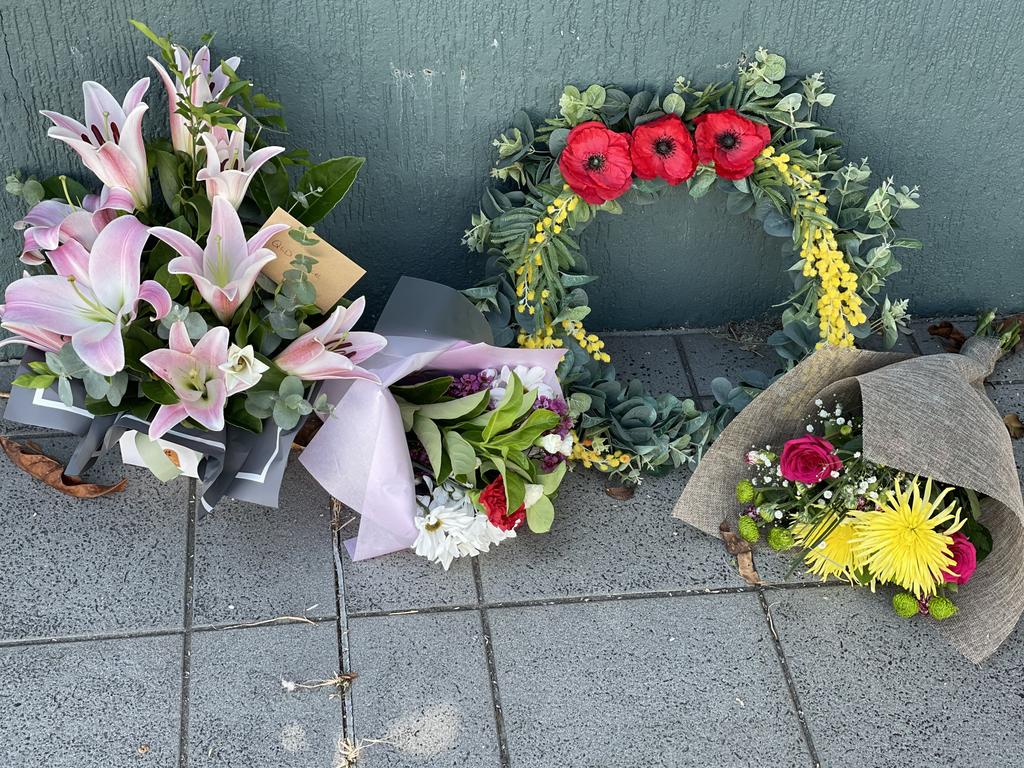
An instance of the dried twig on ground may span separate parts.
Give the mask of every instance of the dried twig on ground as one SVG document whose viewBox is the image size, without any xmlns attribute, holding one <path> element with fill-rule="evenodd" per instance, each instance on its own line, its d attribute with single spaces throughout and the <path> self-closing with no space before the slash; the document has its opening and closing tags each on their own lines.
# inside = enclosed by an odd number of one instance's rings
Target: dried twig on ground
<svg viewBox="0 0 1024 768">
<path fill-rule="evenodd" d="M 356 672 L 343 672 L 329 679 L 313 681 L 299 682 L 281 679 L 281 685 L 284 690 L 288 692 L 295 692 L 299 690 L 317 690 L 325 688 L 333 688 L 340 692 L 344 692 L 358 676 Z"/>
</svg>

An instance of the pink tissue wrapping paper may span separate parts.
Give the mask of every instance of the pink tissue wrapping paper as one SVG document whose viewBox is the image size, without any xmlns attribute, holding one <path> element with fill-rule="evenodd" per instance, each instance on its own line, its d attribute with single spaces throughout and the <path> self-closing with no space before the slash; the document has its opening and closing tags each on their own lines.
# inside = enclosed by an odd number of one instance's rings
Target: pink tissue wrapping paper
<svg viewBox="0 0 1024 768">
<path fill-rule="evenodd" d="M 529 349 L 497 347 L 481 343 L 391 335 L 387 347 L 362 365 L 380 377 L 381 385 L 365 380 L 328 383 L 323 390 L 336 409 L 302 453 L 299 461 L 332 496 L 361 514 L 359 534 L 345 543 L 354 560 L 368 559 L 411 547 L 418 533 L 413 521 L 417 511 L 414 474 L 399 408 L 387 387 L 413 373 L 424 370 L 456 374 L 521 365 L 546 369 L 545 382 L 560 397 L 562 391 L 555 371 L 566 350 L 560 349 Z"/>
</svg>

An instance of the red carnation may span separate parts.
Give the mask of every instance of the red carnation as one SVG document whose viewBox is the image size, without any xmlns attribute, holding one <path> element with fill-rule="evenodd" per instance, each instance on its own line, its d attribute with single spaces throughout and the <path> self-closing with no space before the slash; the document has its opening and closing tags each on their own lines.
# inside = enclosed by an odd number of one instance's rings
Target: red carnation
<svg viewBox="0 0 1024 768">
<path fill-rule="evenodd" d="M 569 132 L 565 146 L 559 158 L 559 167 L 563 177 L 572 190 L 589 204 L 597 205 L 625 194 L 632 184 L 632 163 L 630 157 L 630 137 L 626 134 L 618 133 L 609 129 L 600 122 L 591 121 L 577 125 Z"/>
<path fill-rule="evenodd" d="M 771 134 L 767 125 L 749 120 L 741 116 L 733 108 L 722 111 L 702 114 L 695 118 L 695 135 L 698 158 L 701 163 L 713 163 L 718 176 L 726 179 L 737 180 L 750 175 L 754 170 L 754 159 L 771 142 Z"/>
<path fill-rule="evenodd" d="M 632 133 L 631 154 L 635 175 L 641 179 L 649 180 L 657 177 L 665 179 L 670 185 L 676 185 L 690 178 L 695 172 L 697 165 L 697 157 L 692 138 L 682 121 L 674 115 L 666 115 L 655 120 L 641 124 L 635 127 Z"/>
<path fill-rule="evenodd" d="M 503 477 L 499 474 L 498 477 L 483 489 L 480 494 L 479 501 L 486 511 L 489 521 L 496 527 L 504 531 L 515 530 L 526 520 L 526 511 L 525 504 L 520 506 L 516 511 L 510 514 L 506 514 L 507 502 Z"/>
</svg>

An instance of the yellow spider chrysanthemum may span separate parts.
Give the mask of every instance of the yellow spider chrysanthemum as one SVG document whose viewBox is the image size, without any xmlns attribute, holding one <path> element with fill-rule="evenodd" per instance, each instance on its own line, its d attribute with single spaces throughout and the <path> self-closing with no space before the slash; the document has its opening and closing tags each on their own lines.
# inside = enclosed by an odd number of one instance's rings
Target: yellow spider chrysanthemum
<svg viewBox="0 0 1024 768">
<path fill-rule="evenodd" d="M 877 582 L 896 584 L 911 592 L 918 598 L 934 595 L 937 587 L 944 581 L 944 574 L 956 565 L 951 553 L 952 535 L 964 525 L 959 506 L 954 502 L 942 507 L 944 499 L 952 489 L 947 487 L 932 500 L 932 481 L 928 479 L 922 491 L 919 477 L 903 485 L 897 480 L 878 509 L 851 511 L 849 516 L 856 530 L 850 543 L 856 555 L 868 569 L 872 578 L 872 590 Z"/>
<path fill-rule="evenodd" d="M 854 573 L 861 565 L 851 545 L 854 529 L 849 519 L 845 518 L 837 523 L 835 513 L 813 525 L 809 524 L 797 524 L 792 529 L 799 545 L 807 548 L 804 559 L 808 572 L 820 576 L 823 581 L 833 577 L 851 581 L 855 579 Z M 821 536 L 828 530 L 827 536 Z"/>
</svg>

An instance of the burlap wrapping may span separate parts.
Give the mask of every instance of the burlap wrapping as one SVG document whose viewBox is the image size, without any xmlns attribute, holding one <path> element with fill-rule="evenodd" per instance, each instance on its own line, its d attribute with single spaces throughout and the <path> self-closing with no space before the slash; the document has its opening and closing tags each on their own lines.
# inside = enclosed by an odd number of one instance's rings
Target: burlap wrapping
<svg viewBox="0 0 1024 768">
<path fill-rule="evenodd" d="M 674 508 L 673 515 L 709 534 L 719 536 L 719 523 L 728 519 L 735 526 L 739 506 L 735 500 L 735 485 L 750 474 L 741 457 L 751 446 L 779 448 L 784 441 L 803 434 L 819 397 L 829 404 L 836 400 L 863 413 L 864 456 L 872 462 L 984 493 L 982 520 L 992 533 L 994 550 L 979 566 L 971 581 L 956 594 L 958 613 L 938 626 L 965 657 L 977 663 L 991 655 L 1014 629 L 1024 609 L 1024 503 L 1008 431 L 983 388 L 1000 352 L 995 338 L 971 338 L 960 354 L 943 354 L 920 357 L 829 347 L 814 353 L 753 400 L 724 431 L 700 463 Z"/>
</svg>

